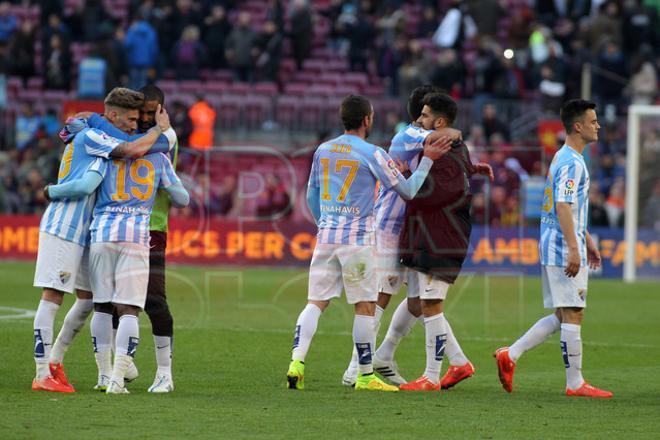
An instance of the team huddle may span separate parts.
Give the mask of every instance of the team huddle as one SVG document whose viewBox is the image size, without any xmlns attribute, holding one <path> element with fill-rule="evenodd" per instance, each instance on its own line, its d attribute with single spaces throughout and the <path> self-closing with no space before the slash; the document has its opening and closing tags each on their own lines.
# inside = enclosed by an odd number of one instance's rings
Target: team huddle
<svg viewBox="0 0 660 440">
<path fill-rule="evenodd" d="M 483 163 L 473 164 L 458 131 L 451 128 L 457 113 L 456 103 L 447 95 L 427 85 L 413 90 L 407 108 L 412 122 L 393 137 L 389 153 L 366 141 L 372 127 L 374 112 L 369 100 L 358 95 L 345 98 L 340 111 L 345 134 L 319 145 L 315 153 L 308 184 L 307 201 L 319 229 L 310 267 L 307 305 L 300 314 L 295 326 L 292 354 L 287 374 L 287 388 L 303 390 L 305 381 L 305 359 L 322 313 L 333 299 L 345 291 L 347 302 L 355 306 L 352 358 L 341 382 L 358 390 L 397 391 L 433 391 L 450 388 L 475 374 L 475 368 L 464 353 L 444 315 L 444 303 L 449 289 L 458 276 L 468 251 L 471 229 L 470 211 L 471 201 L 469 178 L 477 173 L 493 177 L 491 166 Z M 594 242 L 586 230 L 589 178 L 582 152 L 588 143 L 596 141 L 599 127 L 593 102 L 572 99 L 563 106 L 561 116 L 567 134 L 566 143 L 555 155 L 547 177 L 542 212 L 540 251 L 542 266 L 544 306 L 556 311 L 541 319 L 510 347 L 497 348 L 495 354 L 501 385 L 511 393 L 516 362 L 524 352 L 540 344 L 552 334 L 561 330 L 560 342 L 566 371 L 566 395 L 609 398 L 613 393 L 591 386 L 581 377 L 582 347 L 580 331 L 587 290 L 588 266 L 598 268 L 601 258 Z M 426 368 L 417 380 L 405 381 L 394 359 L 397 346 L 419 320 L 424 321 Z M 384 339 L 377 349 L 376 340 L 382 315 L 392 297 L 406 280 L 408 297 L 398 305 Z M 450 365 L 444 376 L 439 378 L 445 353 Z"/>
<path fill-rule="evenodd" d="M 34 286 L 44 288 L 34 322 L 36 376 L 31 389 L 61 392 L 75 392 L 63 369 L 64 355 L 89 314 L 94 310 L 90 326 L 99 380 L 94 389 L 111 394 L 127 393 L 124 380 L 133 380 L 139 374 L 132 360 L 139 341 L 138 313 L 145 308 L 152 321 L 159 368 L 149 392 L 168 392 L 174 390 L 171 369 L 171 317 L 164 298 L 164 274 L 153 271 L 149 264 L 164 256 L 164 245 L 157 234 L 163 230 L 163 218 L 151 217 L 156 199 L 160 199 L 160 211 L 165 211 L 164 232 L 166 228 L 169 203 L 182 207 L 189 203 L 189 195 L 175 173 L 171 158 L 176 159 L 177 139 L 164 109 L 162 92 L 154 86 L 147 86 L 140 92 L 122 88 L 113 89 L 104 100 L 104 115 L 85 114 L 69 123 L 60 134 L 67 144 L 60 165 L 57 184 L 44 188 L 45 197 L 51 201 L 41 220 Z M 54 344 L 53 339 L 54 318 L 63 300 L 63 295 L 76 290 L 77 297 Z M 152 253 L 154 242 L 161 242 L 163 256 Z M 159 300 L 147 294 L 162 289 Z M 113 330 L 113 313 L 118 320 Z"/>
</svg>

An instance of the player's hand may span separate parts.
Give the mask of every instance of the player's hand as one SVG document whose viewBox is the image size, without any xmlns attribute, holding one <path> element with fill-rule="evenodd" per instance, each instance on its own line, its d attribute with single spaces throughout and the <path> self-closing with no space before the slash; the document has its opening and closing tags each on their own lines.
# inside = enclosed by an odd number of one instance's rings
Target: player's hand
<svg viewBox="0 0 660 440">
<path fill-rule="evenodd" d="M 451 147 L 452 139 L 448 137 L 444 136 L 436 141 L 429 145 L 424 145 L 424 151 L 423 155 L 434 161 L 439 159 L 443 156 L 450 151 Z"/>
<path fill-rule="evenodd" d="M 164 107 L 159 104 L 157 107 L 155 117 L 156 124 L 162 132 L 167 131 L 170 127 L 170 123 L 169 116 L 167 112 Z"/>
<path fill-rule="evenodd" d="M 578 248 L 569 248 L 568 257 L 568 263 L 565 269 L 565 273 L 569 278 L 575 277 L 578 273 L 580 269 L 580 256 Z"/>
<path fill-rule="evenodd" d="M 48 190 L 50 185 L 50 183 L 43 188 L 43 196 L 45 200 L 50 202 L 51 200 Z"/>
<path fill-rule="evenodd" d="M 586 239 L 587 249 L 587 259 L 589 267 L 593 270 L 598 269 L 601 265 L 601 257 L 600 253 L 591 236 L 587 235 L 587 241 Z"/>
<path fill-rule="evenodd" d="M 477 174 L 482 175 L 488 176 L 490 181 L 493 182 L 494 180 L 494 173 L 491 166 L 487 163 L 483 162 L 480 162 L 475 165 L 476 172 Z"/>
<path fill-rule="evenodd" d="M 409 171 L 410 171 L 409 167 L 407 162 L 402 161 L 397 158 L 392 159 L 394 160 L 396 167 L 401 174 L 403 174 Z"/>
</svg>

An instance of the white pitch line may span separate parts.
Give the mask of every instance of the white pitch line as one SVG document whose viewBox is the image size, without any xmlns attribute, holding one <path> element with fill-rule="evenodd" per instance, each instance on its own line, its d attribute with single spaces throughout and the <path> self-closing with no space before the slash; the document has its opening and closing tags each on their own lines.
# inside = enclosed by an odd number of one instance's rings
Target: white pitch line
<svg viewBox="0 0 660 440">
<path fill-rule="evenodd" d="M 0 314 L 0 320 L 21 319 L 35 318 L 36 312 L 32 310 L 12 307 L 0 306 L 0 312 L 12 312 L 15 314 Z"/>
</svg>

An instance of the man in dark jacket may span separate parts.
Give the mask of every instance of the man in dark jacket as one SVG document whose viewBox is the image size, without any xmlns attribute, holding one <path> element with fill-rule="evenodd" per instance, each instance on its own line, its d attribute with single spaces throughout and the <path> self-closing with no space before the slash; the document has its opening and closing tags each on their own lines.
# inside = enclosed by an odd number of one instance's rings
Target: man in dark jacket
<svg viewBox="0 0 660 440">
<path fill-rule="evenodd" d="M 407 203 L 407 212 L 400 244 L 402 263 L 410 269 L 408 280 L 409 296 L 420 296 L 426 335 L 426 368 L 424 374 L 417 380 L 401 385 L 401 390 L 430 391 L 440 389 L 439 375 L 445 348 L 451 360 L 454 378 L 447 388 L 474 374 L 474 368 L 460 348 L 443 313 L 443 303 L 450 285 L 456 280 L 467 253 L 471 229 L 470 208 L 471 196 L 468 179 L 477 172 L 477 167 L 472 164 L 467 147 L 462 141 L 455 141 L 450 152 L 434 164 L 418 194 Z M 421 116 L 417 121 L 423 128 L 436 130 L 451 126 L 457 114 L 457 104 L 447 95 L 440 92 L 426 95 Z"/>
</svg>

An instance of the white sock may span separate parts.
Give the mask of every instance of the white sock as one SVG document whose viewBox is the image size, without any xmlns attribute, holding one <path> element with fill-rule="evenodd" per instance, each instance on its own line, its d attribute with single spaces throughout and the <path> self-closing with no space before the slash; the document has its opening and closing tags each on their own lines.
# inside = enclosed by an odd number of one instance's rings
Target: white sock
<svg viewBox="0 0 660 440">
<path fill-rule="evenodd" d="M 576 324 L 561 323 L 560 343 L 566 370 L 567 388 L 576 389 L 580 387 L 584 382 L 581 371 L 582 365 L 582 353 L 581 326 Z"/>
<path fill-rule="evenodd" d="M 447 338 L 445 348 L 445 353 L 449 361 L 450 365 L 455 366 L 462 366 L 468 363 L 469 361 L 463 352 L 458 342 L 453 333 L 453 331 L 449 323 L 445 317 L 445 326 L 447 334 Z"/>
<path fill-rule="evenodd" d="M 392 361 L 399 344 L 402 338 L 409 334 L 414 325 L 420 318 L 416 317 L 409 312 L 406 299 L 399 304 L 393 315 L 391 322 L 385 337 L 380 346 L 376 352 L 377 357 L 381 360 L 388 362 Z"/>
<path fill-rule="evenodd" d="M 137 316 L 127 314 L 120 317 L 117 331 L 115 351 L 115 357 L 118 355 L 127 355 L 133 357 L 139 341 L 139 321 Z"/>
<path fill-rule="evenodd" d="M 157 363 L 157 374 L 164 374 L 170 377 L 172 376 L 171 368 L 172 360 L 172 354 L 173 346 L 172 344 L 173 338 L 169 336 L 158 336 L 154 335 L 154 345 Z"/>
<path fill-rule="evenodd" d="M 560 329 L 560 321 L 554 313 L 540 319 L 522 336 L 509 347 L 509 356 L 513 362 L 518 362 L 517 361 L 523 353 L 543 343 L 548 337 L 556 332 Z"/>
<path fill-rule="evenodd" d="M 297 321 L 295 329 L 292 353 L 292 359 L 304 362 L 307 353 L 317 328 L 319 318 L 322 312 L 320 308 L 313 304 L 307 304 L 307 305 L 300 314 Z"/>
<path fill-rule="evenodd" d="M 95 311 L 92 316 L 90 323 L 90 327 L 91 331 L 95 357 L 98 369 L 99 380 L 102 376 L 110 377 L 112 369 L 111 346 L 112 348 L 112 315 L 105 313 Z"/>
<path fill-rule="evenodd" d="M 439 381 L 439 377 L 443 359 L 447 337 L 446 323 L 443 313 L 429 317 L 425 317 L 424 321 L 426 337 L 426 368 L 424 374 L 430 381 L 437 384 Z"/>
<path fill-rule="evenodd" d="M 65 354 L 76 335 L 80 332 L 93 308 L 93 301 L 90 299 L 83 299 L 77 298 L 73 305 L 65 317 L 63 325 L 57 337 L 52 349 L 49 362 L 57 364 L 62 363 Z"/>
<path fill-rule="evenodd" d="M 375 320 L 373 316 L 360 315 L 356 314 L 354 319 L 353 332 L 353 339 L 358 355 L 358 373 L 361 375 L 369 374 L 373 373 L 372 359 L 375 324 Z"/>
<path fill-rule="evenodd" d="M 383 308 L 377 305 L 376 304 L 374 319 L 374 339 L 371 347 L 376 347 L 377 336 L 380 328 L 381 319 L 384 312 Z M 353 346 L 352 355 L 348 370 L 357 370 L 358 366 L 358 355 L 357 350 L 354 343 Z"/>
<path fill-rule="evenodd" d="M 50 375 L 49 365 L 50 355 L 52 345 L 54 321 L 56 313 L 60 306 L 52 302 L 44 300 L 40 300 L 35 316 L 33 325 L 34 331 L 34 356 L 36 367 L 36 379 L 42 379 Z"/>
</svg>

